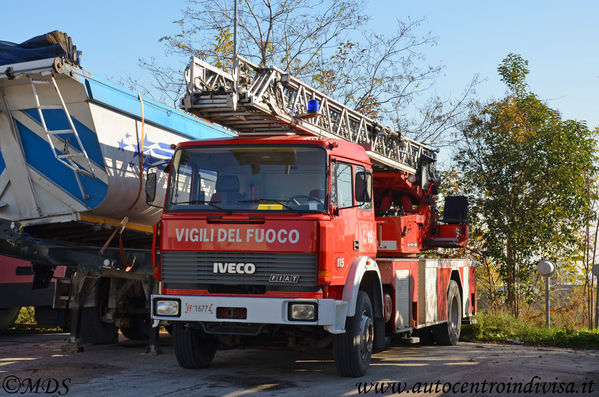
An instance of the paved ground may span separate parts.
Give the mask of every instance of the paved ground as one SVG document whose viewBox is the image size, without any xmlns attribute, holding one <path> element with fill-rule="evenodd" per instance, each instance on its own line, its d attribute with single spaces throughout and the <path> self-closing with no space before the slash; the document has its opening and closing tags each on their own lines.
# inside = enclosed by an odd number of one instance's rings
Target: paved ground
<svg viewBox="0 0 599 397">
<path fill-rule="evenodd" d="M 579 351 L 518 346 L 465 343 L 452 347 L 425 346 L 396 344 L 384 352 L 375 354 L 368 375 L 358 379 L 341 378 L 337 375 L 330 350 L 311 352 L 298 352 L 255 350 L 237 350 L 219 351 L 211 367 L 205 370 L 184 370 L 177 365 L 168 335 L 161 335 L 162 354 L 157 356 L 145 354 L 145 346 L 120 337 L 119 345 L 101 346 L 87 346 L 83 353 L 65 353 L 61 349 L 66 334 L 37 334 L 33 335 L 0 335 L 0 395 L 11 393 L 33 395 L 112 396 L 247 396 L 252 395 L 303 396 L 398 395 L 397 387 L 405 387 L 416 392 L 407 395 L 437 396 L 452 393 L 476 395 L 556 395 L 571 391 L 571 395 L 599 395 L 599 351 Z M 31 393 L 31 386 L 35 390 L 36 380 L 40 380 L 36 393 Z M 389 388 L 382 394 L 381 388 Z"/>
</svg>

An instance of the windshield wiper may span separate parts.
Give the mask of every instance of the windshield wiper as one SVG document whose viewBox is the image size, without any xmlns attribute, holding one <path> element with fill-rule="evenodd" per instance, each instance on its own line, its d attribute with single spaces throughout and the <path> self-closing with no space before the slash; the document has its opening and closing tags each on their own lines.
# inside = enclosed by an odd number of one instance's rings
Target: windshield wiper
<svg viewBox="0 0 599 397">
<path fill-rule="evenodd" d="M 210 201 L 202 200 L 189 200 L 191 201 L 186 201 L 174 203 L 172 203 L 173 205 L 188 204 L 207 204 L 221 211 L 231 214 L 234 212 L 232 210 L 223 208 L 217 205 Z"/>
<path fill-rule="evenodd" d="M 259 198 L 261 199 L 243 200 L 237 201 L 240 203 L 276 203 L 281 204 L 284 208 L 295 211 L 295 209 L 286 204 L 285 205 L 286 200 L 277 199 Z"/>
</svg>

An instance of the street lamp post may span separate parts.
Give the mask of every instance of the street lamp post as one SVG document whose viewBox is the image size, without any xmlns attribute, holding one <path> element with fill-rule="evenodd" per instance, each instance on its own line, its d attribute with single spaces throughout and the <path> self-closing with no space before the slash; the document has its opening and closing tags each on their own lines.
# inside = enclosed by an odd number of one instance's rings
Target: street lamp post
<svg viewBox="0 0 599 397">
<path fill-rule="evenodd" d="M 545 290 L 546 312 L 546 326 L 549 330 L 550 326 L 550 295 L 549 291 L 550 287 L 550 279 L 549 281 L 550 276 L 554 274 L 555 270 L 555 265 L 551 262 L 547 260 L 542 260 L 537 263 L 537 269 L 541 275 L 545 278 Z"/>
<path fill-rule="evenodd" d="M 597 264 L 592 267 L 592 273 L 597 279 L 596 305 L 595 306 L 595 319 L 594 326 L 595 328 L 599 328 L 599 264 Z"/>
</svg>

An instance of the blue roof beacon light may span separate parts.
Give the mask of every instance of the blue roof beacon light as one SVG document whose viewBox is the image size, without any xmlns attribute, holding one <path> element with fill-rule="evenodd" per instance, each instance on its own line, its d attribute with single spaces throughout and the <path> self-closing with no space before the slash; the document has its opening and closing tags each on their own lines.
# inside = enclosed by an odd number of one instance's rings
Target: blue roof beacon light
<svg viewBox="0 0 599 397">
<path fill-rule="evenodd" d="M 316 99 L 312 99 L 308 101 L 308 105 L 307 112 L 311 114 L 314 114 L 319 112 L 320 104 L 319 106 L 319 101 Z"/>
</svg>

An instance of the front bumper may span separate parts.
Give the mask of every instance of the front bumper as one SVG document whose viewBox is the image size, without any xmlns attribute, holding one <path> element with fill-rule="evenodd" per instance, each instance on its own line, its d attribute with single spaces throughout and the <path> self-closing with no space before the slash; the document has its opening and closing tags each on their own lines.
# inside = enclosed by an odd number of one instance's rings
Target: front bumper
<svg viewBox="0 0 599 397">
<path fill-rule="evenodd" d="M 322 326 L 329 332 L 335 334 L 344 333 L 348 306 L 346 301 L 327 299 L 298 299 L 255 297 L 229 297 L 152 295 L 152 320 L 160 320 L 194 322 L 227 322 L 265 324 L 300 325 L 309 325 Z M 318 318 L 314 321 L 298 321 L 289 319 L 289 305 L 294 303 L 313 303 L 317 305 Z M 155 300 L 180 300 L 180 309 L 177 316 L 162 316 L 155 313 L 156 307 Z M 218 307 L 231 308 L 245 308 L 247 312 L 246 319 L 230 319 L 217 317 L 217 311 Z"/>
</svg>

